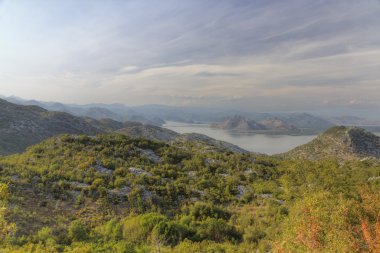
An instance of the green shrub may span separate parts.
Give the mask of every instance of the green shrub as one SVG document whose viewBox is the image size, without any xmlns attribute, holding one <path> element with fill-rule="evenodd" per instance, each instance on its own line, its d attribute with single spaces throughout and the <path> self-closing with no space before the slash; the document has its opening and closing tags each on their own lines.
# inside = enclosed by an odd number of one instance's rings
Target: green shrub
<svg viewBox="0 0 380 253">
<path fill-rule="evenodd" d="M 68 234 L 69 238 L 73 241 L 84 241 L 88 239 L 89 235 L 89 229 L 87 225 L 81 221 L 79 220 L 74 220 L 70 225 L 68 229 Z"/>
</svg>

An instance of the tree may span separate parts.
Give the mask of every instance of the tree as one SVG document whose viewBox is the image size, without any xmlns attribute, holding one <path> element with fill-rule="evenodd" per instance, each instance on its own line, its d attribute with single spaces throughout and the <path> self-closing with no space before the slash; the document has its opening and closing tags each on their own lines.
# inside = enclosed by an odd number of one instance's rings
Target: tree
<svg viewBox="0 0 380 253">
<path fill-rule="evenodd" d="M 16 230 L 16 225 L 13 223 L 9 223 L 5 218 L 5 217 L 7 210 L 7 203 L 9 196 L 8 185 L 3 183 L 0 183 L 0 239 L 4 239 L 8 236 L 9 236 L 13 235 Z"/>
</svg>

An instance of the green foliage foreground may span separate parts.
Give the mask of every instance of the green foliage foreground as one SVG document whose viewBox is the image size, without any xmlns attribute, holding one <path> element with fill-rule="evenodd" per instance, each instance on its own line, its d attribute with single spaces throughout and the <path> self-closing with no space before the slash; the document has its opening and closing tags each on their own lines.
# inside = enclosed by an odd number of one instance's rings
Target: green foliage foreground
<svg viewBox="0 0 380 253">
<path fill-rule="evenodd" d="M 324 160 L 320 161 L 290 160 L 264 156 L 233 153 L 214 149 L 201 143 L 189 142 L 180 143 L 175 146 L 141 139 L 132 139 L 122 135 L 103 135 L 95 137 L 64 135 L 44 142 L 29 149 L 23 154 L 0 158 L 0 252 L 123 252 L 129 253 L 150 252 L 214 252 L 376 252 L 380 252 L 380 166 L 378 160 L 345 161 Z"/>
</svg>

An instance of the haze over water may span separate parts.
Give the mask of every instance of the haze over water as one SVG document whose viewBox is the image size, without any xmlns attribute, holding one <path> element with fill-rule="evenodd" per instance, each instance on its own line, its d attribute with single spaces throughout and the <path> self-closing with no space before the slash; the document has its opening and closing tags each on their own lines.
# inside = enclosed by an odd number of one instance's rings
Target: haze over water
<svg viewBox="0 0 380 253">
<path fill-rule="evenodd" d="M 208 124 L 191 124 L 168 121 L 163 127 L 179 133 L 197 133 L 204 134 L 213 138 L 231 143 L 236 145 L 249 151 L 263 153 L 271 155 L 288 151 L 300 145 L 302 145 L 312 140 L 317 135 L 294 136 L 281 134 L 281 135 L 249 133 L 236 133 L 220 129 L 211 128 Z"/>
</svg>

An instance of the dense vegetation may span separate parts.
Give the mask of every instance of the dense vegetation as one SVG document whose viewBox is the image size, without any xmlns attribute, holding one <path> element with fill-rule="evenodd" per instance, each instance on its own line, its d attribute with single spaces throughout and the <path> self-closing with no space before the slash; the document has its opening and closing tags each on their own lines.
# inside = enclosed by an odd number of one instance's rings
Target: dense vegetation
<svg viewBox="0 0 380 253">
<path fill-rule="evenodd" d="M 1 252 L 189 252 L 380 252 L 380 162 L 375 159 L 352 160 L 348 161 L 328 160 L 313 161 L 234 153 L 213 148 L 200 142 L 183 142 L 173 145 L 141 139 L 133 139 L 123 135 L 113 134 L 94 137 L 67 135 L 53 138 L 30 148 L 23 154 L 0 158 L 1 179 L 0 190 L 0 228 Z"/>
</svg>

